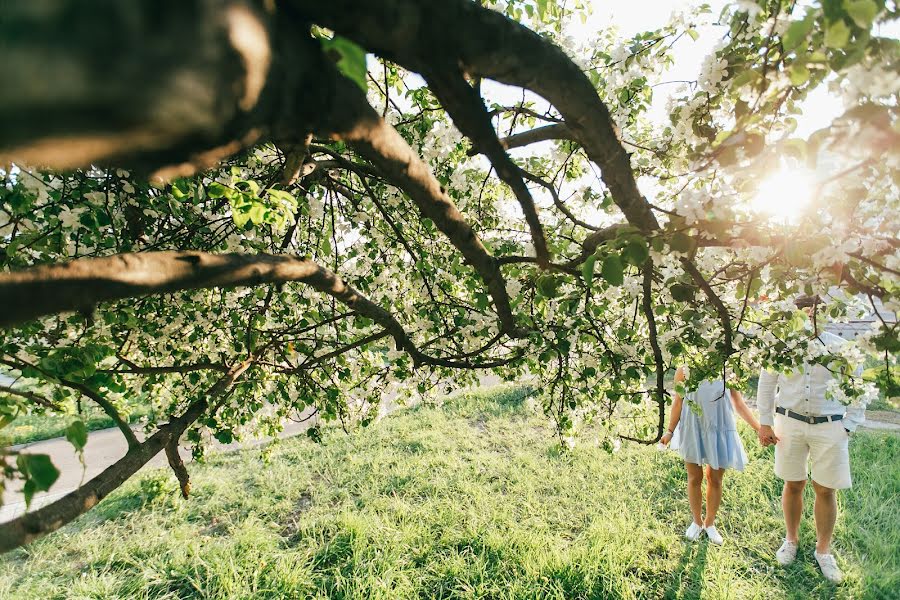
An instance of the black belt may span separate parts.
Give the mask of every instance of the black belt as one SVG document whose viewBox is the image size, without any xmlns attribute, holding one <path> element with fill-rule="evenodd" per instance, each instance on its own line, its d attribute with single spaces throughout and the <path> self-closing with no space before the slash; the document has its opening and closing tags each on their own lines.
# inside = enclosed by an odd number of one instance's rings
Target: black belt
<svg viewBox="0 0 900 600">
<path fill-rule="evenodd" d="M 776 407 L 776 413 L 810 424 L 819 424 L 827 422 L 843 420 L 844 415 L 839 414 L 823 416 L 810 416 L 801 414 L 782 407 Z"/>
</svg>

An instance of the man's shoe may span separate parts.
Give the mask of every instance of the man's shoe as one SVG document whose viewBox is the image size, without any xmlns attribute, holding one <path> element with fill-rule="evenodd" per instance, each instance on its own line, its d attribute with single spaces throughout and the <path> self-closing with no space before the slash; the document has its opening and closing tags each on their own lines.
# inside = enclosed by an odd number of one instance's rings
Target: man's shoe
<svg viewBox="0 0 900 600">
<path fill-rule="evenodd" d="M 786 539 L 776 553 L 776 559 L 779 565 L 786 566 L 792 563 L 796 558 L 798 546 L 797 542 L 790 542 Z"/>
<path fill-rule="evenodd" d="M 704 528 L 710 543 L 717 545 L 722 545 L 724 542 L 722 535 L 718 531 L 714 525 Z"/>
<path fill-rule="evenodd" d="M 837 584 L 841 582 L 843 578 L 843 574 L 837 565 L 834 555 L 830 553 L 821 554 L 814 550 L 814 556 L 824 577 L 831 582 Z"/>
<path fill-rule="evenodd" d="M 690 541 L 697 541 L 702 533 L 703 529 L 700 525 L 696 523 L 692 523 L 686 531 L 684 536 Z"/>
</svg>

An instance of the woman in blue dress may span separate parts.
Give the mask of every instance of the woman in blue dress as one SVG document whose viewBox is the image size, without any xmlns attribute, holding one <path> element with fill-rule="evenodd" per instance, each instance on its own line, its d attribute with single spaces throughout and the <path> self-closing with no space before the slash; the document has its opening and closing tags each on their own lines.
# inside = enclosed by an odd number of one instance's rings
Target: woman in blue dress
<svg viewBox="0 0 900 600">
<path fill-rule="evenodd" d="M 687 491 L 693 520 L 684 535 L 691 541 L 696 541 L 704 531 L 710 542 L 721 546 L 724 540 L 714 525 L 722 494 L 722 484 L 725 470 L 730 468 L 742 471 L 748 460 L 738 433 L 734 417 L 736 411 L 755 431 L 759 429 L 758 422 L 738 391 L 727 389 L 723 380 L 705 380 L 696 389 L 686 394 L 687 403 L 676 391 L 672 406 L 668 430 L 660 440 L 663 445 L 671 444 L 671 448 L 678 451 L 684 460 L 688 476 Z M 706 515 L 701 520 L 702 488 L 704 470 L 707 482 Z M 674 381 L 680 382 L 685 380 L 685 369 L 679 366 Z"/>
</svg>

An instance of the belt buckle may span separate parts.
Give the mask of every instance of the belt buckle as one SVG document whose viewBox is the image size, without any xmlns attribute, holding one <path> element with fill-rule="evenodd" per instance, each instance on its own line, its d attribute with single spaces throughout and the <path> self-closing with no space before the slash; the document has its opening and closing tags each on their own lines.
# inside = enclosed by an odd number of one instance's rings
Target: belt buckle
<svg viewBox="0 0 900 600">
<path fill-rule="evenodd" d="M 808 423 L 811 424 L 815 424 L 815 417 L 813 416 L 808 416 Z"/>
</svg>

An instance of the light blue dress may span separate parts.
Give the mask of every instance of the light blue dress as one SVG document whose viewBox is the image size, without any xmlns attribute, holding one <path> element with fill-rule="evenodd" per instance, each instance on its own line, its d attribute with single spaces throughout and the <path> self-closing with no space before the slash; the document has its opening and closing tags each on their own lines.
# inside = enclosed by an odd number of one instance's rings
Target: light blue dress
<svg viewBox="0 0 900 600">
<path fill-rule="evenodd" d="M 697 464 L 707 464 L 714 469 L 730 468 L 742 471 L 748 459 L 737 431 L 730 395 L 722 380 L 708 381 L 701 382 L 696 391 L 687 393 L 683 404 L 679 422 L 673 434 L 670 447 L 681 455 L 686 462 Z M 699 415 L 689 405 L 689 401 L 700 407 L 703 413 Z"/>
</svg>

